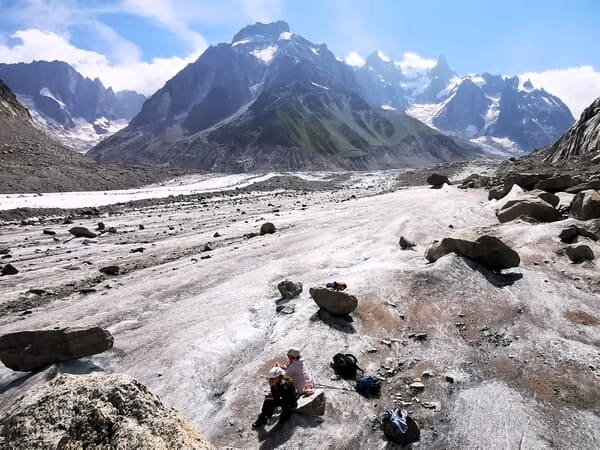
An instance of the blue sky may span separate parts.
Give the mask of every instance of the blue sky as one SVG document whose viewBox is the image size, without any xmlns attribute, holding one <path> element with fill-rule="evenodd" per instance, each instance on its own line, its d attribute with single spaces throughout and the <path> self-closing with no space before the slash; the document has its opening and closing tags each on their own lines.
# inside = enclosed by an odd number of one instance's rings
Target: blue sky
<svg viewBox="0 0 600 450">
<path fill-rule="evenodd" d="M 487 72 L 509 75 L 530 73 L 534 82 L 561 96 L 569 105 L 590 103 L 600 92 L 600 2 L 590 0 L 462 1 L 346 0 L 231 0 L 227 1 L 185 0 L 0 0 L 0 62 L 28 61 L 34 59 L 65 59 L 86 75 L 100 77 L 105 84 L 150 93 L 186 64 L 198 57 L 207 45 L 227 41 L 244 25 L 258 21 L 287 20 L 293 31 L 316 43 L 326 43 L 335 54 L 343 58 L 353 53 L 364 57 L 378 48 L 395 61 L 401 61 L 408 52 L 428 61 L 443 53 L 451 65 L 459 74 Z M 567 92 L 566 82 L 578 84 Z"/>
</svg>

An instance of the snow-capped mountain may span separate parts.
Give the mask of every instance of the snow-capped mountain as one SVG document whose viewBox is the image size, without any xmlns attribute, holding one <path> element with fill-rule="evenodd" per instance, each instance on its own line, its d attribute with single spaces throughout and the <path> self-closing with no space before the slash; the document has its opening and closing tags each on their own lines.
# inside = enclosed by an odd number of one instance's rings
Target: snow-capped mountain
<svg viewBox="0 0 600 450">
<path fill-rule="evenodd" d="M 11 89 L 22 103 L 27 106 L 32 116 L 34 124 L 65 144 L 79 151 L 84 152 L 103 139 L 127 125 L 130 119 L 140 111 L 145 96 L 129 90 L 115 93 L 111 88 L 105 88 L 100 80 L 85 78 L 69 65 L 63 62 L 36 61 L 32 63 L 0 64 L 0 77 Z"/>
<path fill-rule="evenodd" d="M 446 133 L 470 140 L 491 153 L 523 153 L 552 143 L 573 124 L 574 118 L 566 105 L 558 98 L 542 89 L 535 89 L 529 80 L 490 74 L 459 76 L 451 69 L 443 54 L 439 58 L 437 64 L 427 71 L 407 73 L 397 64 L 383 56 L 381 52 L 375 52 L 366 59 L 365 64 L 355 70 L 365 96 L 370 101 L 385 108 L 391 107 L 406 111 L 410 115 Z"/>
<path fill-rule="evenodd" d="M 392 108 L 385 110 L 363 99 L 362 90 L 351 67 L 342 62 L 323 44 L 317 45 L 296 34 L 291 33 L 287 23 L 281 21 L 268 24 L 259 23 L 245 27 L 235 35 L 231 43 L 222 43 L 207 49 L 196 62 L 189 65 L 170 80 L 146 102 L 140 112 L 127 127 L 93 148 L 89 154 L 102 161 L 138 162 L 176 165 L 200 169 L 234 171 L 273 169 L 344 169 L 402 167 L 471 157 L 478 149 L 473 146 L 463 145 Z"/>
</svg>

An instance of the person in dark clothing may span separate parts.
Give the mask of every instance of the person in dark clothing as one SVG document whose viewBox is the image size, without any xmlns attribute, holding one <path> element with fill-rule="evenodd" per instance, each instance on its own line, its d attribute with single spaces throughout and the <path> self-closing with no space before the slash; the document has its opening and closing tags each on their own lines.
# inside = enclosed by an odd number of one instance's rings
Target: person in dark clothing
<svg viewBox="0 0 600 450">
<path fill-rule="evenodd" d="M 253 429 L 267 424 L 268 420 L 273 414 L 276 407 L 278 406 L 282 408 L 282 412 L 277 423 L 281 424 L 286 422 L 290 418 L 293 411 L 297 406 L 297 398 L 295 389 L 291 377 L 285 375 L 285 370 L 280 367 L 274 367 L 269 371 L 268 379 L 270 387 L 270 391 L 265 397 L 261 412 L 258 418 L 252 425 Z"/>
</svg>

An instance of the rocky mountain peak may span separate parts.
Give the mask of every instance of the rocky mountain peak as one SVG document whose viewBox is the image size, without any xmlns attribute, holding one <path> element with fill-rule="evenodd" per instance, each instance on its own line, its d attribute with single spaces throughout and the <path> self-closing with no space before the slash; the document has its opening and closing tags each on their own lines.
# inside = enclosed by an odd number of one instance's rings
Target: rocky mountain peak
<svg viewBox="0 0 600 450">
<path fill-rule="evenodd" d="M 278 40 L 281 34 L 290 32 L 290 26 L 284 21 L 280 20 L 275 22 L 265 24 L 258 22 L 252 25 L 249 25 L 241 29 L 233 38 L 232 43 L 248 40 L 257 41 L 257 40 L 274 41 Z"/>
<path fill-rule="evenodd" d="M 523 87 L 528 90 L 533 90 L 534 88 L 534 87 L 530 79 L 529 79 L 524 82 Z"/>
<path fill-rule="evenodd" d="M 435 66 L 428 71 L 429 77 L 433 79 L 435 78 L 442 79 L 449 79 L 456 74 L 450 67 L 444 55 L 440 54 L 437 62 Z"/>
</svg>

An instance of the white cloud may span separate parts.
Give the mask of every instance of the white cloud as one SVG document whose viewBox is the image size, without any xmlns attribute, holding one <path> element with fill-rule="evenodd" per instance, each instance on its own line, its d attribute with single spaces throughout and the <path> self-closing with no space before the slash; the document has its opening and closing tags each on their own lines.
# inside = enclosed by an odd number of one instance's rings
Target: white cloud
<svg viewBox="0 0 600 450">
<path fill-rule="evenodd" d="M 436 60 L 425 58 L 415 53 L 409 52 L 405 52 L 403 56 L 402 60 L 395 62 L 398 67 L 400 67 L 404 75 L 411 78 L 421 75 L 436 65 Z"/>
<path fill-rule="evenodd" d="M 241 0 L 241 4 L 243 12 L 248 19 L 261 22 L 271 22 L 280 19 L 282 12 L 282 4 L 281 0 Z"/>
<path fill-rule="evenodd" d="M 600 97 L 600 72 L 594 70 L 593 66 L 585 66 L 539 72 L 529 72 L 520 74 L 519 77 L 524 80 L 530 79 L 535 88 L 543 88 L 550 93 L 559 97 L 562 101 L 566 103 L 576 119 L 580 116 L 581 112 L 597 98 Z"/>
<path fill-rule="evenodd" d="M 365 60 L 356 52 L 351 52 L 346 56 L 345 60 L 346 64 L 350 65 L 351 66 L 361 67 L 365 64 Z"/>
<path fill-rule="evenodd" d="M 0 45 L 0 62 L 10 63 L 23 62 L 31 62 L 37 60 L 59 60 L 67 62 L 83 75 L 92 78 L 98 77 L 106 87 L 110 86 L 116 91 L 127 89 L 134 90 L 150 96 L 167 81 L 189 63 L 197 59 L 203 50 L 198 50 L 185 57 L 155 58 L 146 63 L 135 58 L 115 63 L 111 62 L 107 56 L 93 51 L 85 50 L 75 47 L 64 36 L 54 33 L 33 29 L 16 31 L 11 37 L 21 42 L 12 46 L 5 44 Z"/>
</svg>

